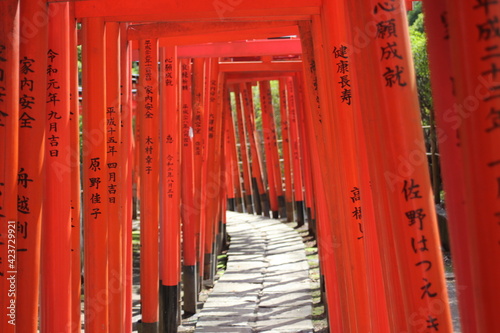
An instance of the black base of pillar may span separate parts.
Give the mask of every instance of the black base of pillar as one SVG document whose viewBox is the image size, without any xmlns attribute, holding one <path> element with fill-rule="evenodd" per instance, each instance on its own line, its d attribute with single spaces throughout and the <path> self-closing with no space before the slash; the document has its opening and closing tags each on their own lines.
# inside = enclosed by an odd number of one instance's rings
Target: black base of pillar
<svg viewBox="0 0 500 333">
<path fill-rule="evenodd" d="M 283 196 L 278 196 L 279 209 L 279 213 L 281 218 L 285 218 L 287 217 L 286 214 L 287 212 L 286 207 L 286 203 L 285 196 L 281 195 Z"/>
<path fill-rule="evenodd" d="M 304 202 L 302 201 L 296 201 L 296 208 L 297 216 L 296 220 L 299 227 L 304 226 L 305 222 L 304 215 Z"/>
<path fill-rule="evenodd" d="M 233 198 L 228 198 L 227 201 L 227 209 L 231 211 L 235 211 L 235 199 Z"/>
<path fill-rule="evenodd" d="M 253 196 L 253 200 L 255 209 L 255 213 L 258 215 L 262 215 L 262 206 L 261 204 L 259 192 L 257 180 L 256 178 L 252 178 Z"/>
<path fill-rule="evenodd" d="M 326 287 L 325 278 L 323 274 L 320 274 L 320 280 L 321 296 L 321 300 L 324 305 L 326 310 L 327 302 Z"/>
<path fill-rule="evenodd" d="M 252 200 L 252 195 L 246 195 L 245 198 L 246 213 L 250 214 L 254 214 L 254 212 Z"/>
<path fill-rule="evenodd" d="M 229 240 L 229 236 L 227 232 L 227 225 L 223 223 L 222 226 L 222 251 L 228 250 L 229 248 L 229 244 L 230 244 Z"/>
<path fill-rule="evenodd" d="M 236 198 L 235 199 L 236 211 L 240 213 L 241 213 L 245 212 L 243 210 L 243 202 L 242 197 L 238 197 Z"/>
<path fill-rule="evenodd" d="M 211 253 L 205 253 L 204 264 L 204 272 L 203 270 L 204 277 L 204 282 L 205 286 L 210 287 L 214 286 L 213 285 L 214 276 L 213 267 L 213 254 Z"/>
<path fill-rule="evenodd" d="M 313 218 L 312 213 L 312 208 L 308 207 L 306 209 L 308 225 L 309 227 L 309 233 L 314 236 L 317 236 L 317 231 L 316 220 Z"/>
<path fill-rule="evenodd" d="M 267 193 L 261 193 L 260 195 L 260 199 L 262 203 L 262 205 L 263 215 L 266 217 L 270 217 L 270 204 L 269 199 Z"/>
<path fill-rule="evenodd" d="M 279 217 L 279 211 L 273 211 L 272 214 L 273 219 L 278 219 Z"/>
<path fill-rule="evenodd" d="M 215 254 L 218 255 L 222 252 L 223 242 L 223 223 L 224 222 L 220 221 L 218 223 L 218 228 L 219 232 L 216 234 L 215 243 Z"/>
<path fill-rule="evenodd" d="M 145 323 L 141 321 L 139 321 L 137 326 L 138 330 L 139 333 L 158 333 L 158 322 L 152 323 Z"/>
<path fill-rule="evenodd" d="M 197 300 L 199 301 L 200 294 L 199 293 L 203 288 L 203 276 L 201 276 L 201 264 L 198 260 L 196 268 L 196 273 L 198 285 L 198 289 Z"/>
<path fill-rule="evenodd" d="M 178 317 L 179 309 L 179 301 L 178 297 L 179 293 L 179 286 L 164 286 L 160 281 L 160 286 L 159 290 L 160 294 L 160 324 L 159 322 L 160 333 L 175 333 L 178 331 L 179 321 L 178 322 L 179 316 Z"/>
<path fill-rule="evenodd" d="M 186 314 L 195 314 L 197 311 L 198 285 L 198 278 L 196 265 L 192 266 L 183 266 L 183 293 L 184 291 L 183 300 L 183 309 Z"/>
<path fill-rule="evenodd" d="M 137 208 L 138 204 L 138 200 L 135 195 L 134 197 L 133 195 L 132 208 L 132 218 L 135 219 L 133 220 L 138 219 L 138 210 Z"/>
<path fill-rule="evenodd" d="M 287 221 L 290 222 L 294 221 L 294 206 L 293 202 L 286 202 L 286 213 Z"/>
</svg>

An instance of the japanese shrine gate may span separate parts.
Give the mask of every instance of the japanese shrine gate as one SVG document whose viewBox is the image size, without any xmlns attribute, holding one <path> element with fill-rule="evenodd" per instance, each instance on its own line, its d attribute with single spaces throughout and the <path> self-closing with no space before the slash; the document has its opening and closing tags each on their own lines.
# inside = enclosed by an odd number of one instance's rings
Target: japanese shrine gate
<svg viewBox="0 0 500 333">
<path fill-rule="evenodd" d="M 141 331 L 146 332 L 177 332 L 183 284 L 182 311 L 194 314 L 201 283 L 213 281 L 219 252 L 225 240 L 225 209 L 306 222 L 317 238 L 331 332 L 453 332 L 436 217 L 422 130 L 405 12 L 413 1 L 391 0 L 237 0 L 183 1 L 83 0 L 79 1 L 1 0 L 0 11 L 0 333 L 81 332 L 82 270 L 84 275 L 85 332 L 132 332 L 132 211 L 134 195 L 140 199 Z M 500 2 L 491 0 L 424 0 L 438 139 L 463 332 L 499 332 L 500 282 L 500 107 L 498 75 Z M 139 61 L 139 81 L 132 87 L 132 62 Z M 256 114 L 262 118 L 262 134 L 256 130 Z M 83 87 L 81 122 L 78 85 Z M 279 111 L 273 105 L 273 96 L 279 100 Z M 77 73 L 81 59 L 82 83 Z"/>
</svg>

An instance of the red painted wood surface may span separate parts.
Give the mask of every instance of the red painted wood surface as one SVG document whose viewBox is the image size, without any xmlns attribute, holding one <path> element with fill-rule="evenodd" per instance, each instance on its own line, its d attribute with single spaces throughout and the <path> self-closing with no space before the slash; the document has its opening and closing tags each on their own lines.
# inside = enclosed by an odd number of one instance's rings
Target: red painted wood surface
<svg viewBox="0 0 500 333">
<path fill-rule="evenodd" d="M 312 114 L 312 126 L 317 137 L 316 144 L 320 162 L 318 163 L 322 184 L 324 188 L 326 199 L 342 196 L 337 192 L 340 185 L 336 175 L 339 171 L 332 152 L 326 149 L 333 143 L 330 114 L 322 109 L 328 107 L 327 98 L 323 87 L 318 80 L 318 72 L 324 71 L 324 67 L 320 67 L 316 61 L 316 54 L 321 55 L 319 47 L 314 48 L 311 25 L 304 22 L 301 26 L 301 40 L 303 41 L 304 59 L 305 94 L 308 98 L 310 111 L 307 113 Z M 352 330 L 356 324 L 355 318 L 356 312 L 354 303 L 353 282 L 351 275 L 349 256 L 348 239 L 346 240 L 345 223 L 331 223 L 330 228 L 335 251 L 333 251 L 335 266 L 335 276 L 331 274 L 326 276 L 326 279 L 336 279 L 338 286 L 338 291 L 341 304 L 341 319 L 339 319 L 344 330 Z M 341 221 L 343 207 L 338 200 L 319 207 L 320 223 L 327 223 L 324 219 Z M 327 283 L 334 283 L 330 280 Z"/>
<path fill-rule="evenodd" d="M 194 181 L 192 127 L 192 110 L 191 89 L 192 85 L 191 76 L 191 61 L 186 59 L 181 61 L 182 89 L 182 174 L 182 199 L 183 207 L 182 211 L 184 240 L 183 244 L 184 260 L 184 265 L 191 266 L 196 266 L 197 261 L 196 248 L 196 231 L 193 210 L 194 205 L 193 201 L 194 189 L 193 191 Z"/>
<path fill-rule="evenodd" d="M 286 82 L 287 96 L 288 97 L 289 113 L 290 142 L 294 174 L 293 172 L 294 180 L 294 197 L 296 202 L 300 202 L 304 201 L 303 190 L 303 169 L 301 164 L 302 160 L 301 156 L 299 127 L 298 114 L 297 108 L 301 106 L 300 100 L 300 96 L 297 94 L 298 90 L 296 85 L 296 81 L 292 78 L 288 78 Z"/>
<path fill-rule="evenodd" d="M 316 102 L 311 100 L 311 96 L 304 94 L 304 108 L 298 110 L 303 110 L 301 119 L 304 119 L 307 134 L 304 138 L 311 157 L 310 163 L 315 177 L 312 177 L 317 210 L 316 218 L 317 220 L 317 238 L 321 272 L 326 293 L 327 309 L 330 329 L 333 331 L 343 332 L 344 328 L 344 324 L 342 314 L 342 307 L 339 289 L 338 276 L 335 270 L 336 264 L 335 250 L 336 245 L 333 241 L 333 236 L 331 226 L 329 219 L 328 204 L 323 180 L 320 165 L 320 146 L 317 141 L 323 138 L 315 136 L 314 119 L 311 107 Z"/>
<path fill-rule="evenodd" d="M 252 85 L 250 82 L 240 84 L 243 111 L 245 119 L 244 119 L 250 146 L 252 181 L 252 185 L 256 184 L 253 189 L 254 202 L 256 206 L 256 213 L 260 216 L 263 212 L 265 216 L 269 216 L 268 205 L 267 193 L 264 184 L 262 169 L 262 156 L 260 150 L 260 142 L 257 130 L 255 124 L 255 113 L 253 96 Z"/>
<path fill-rule="evenodd" d="M 202 200 L 202 179 L 203 157 L 204 144 L 203 139 L 203 121 L 206 115 L 205 104 L 205 92 L 206 60 L 202 58 L 193 59 L 192 92 L 192 121 L 193 145 L 194 193 L 193 208 L 192 212 L 196 227 L 196 243 L 198 268 L 199 282 L 203 281 L 204 257 L 205 216 L 201 213 L 204 202 Z"/>
<path fill-rule="evenodd" d="M 280 203 L 278 201 L 278 209 L 276 203 L 283 194 L 283 188 L 279 157 L 278 152 L 276 127 L 273 107 L 272 102 L 272 95 L 269 81 L 260 81 L 259 86 L 261 105 L 263 131 L 263 135 L 265 144 L 266 160 L 266 165 L 268 173 L 268 180 L 270 189 L 269 192 L 272 211 L 276 214 L 281 207 L 279 207 Z"/>
<path fill-rule="evenodd" d="M 162 216 L 160 227 L 162 241 L 161 250 L 162 258 L 160 266 L 160 279 L 165 286 L 179 286 L 181 274 L 181 185 L 180 181 L 181 159 L 181 132 L 179 110 L 178 88 L 180 87 L 178 78 L 179 66 L 176 46 L 162 49 L 160 61 L 161 65 L 161 95 L 162 104 L 161 108 L 162 118 L 161 138 L 162 152 L 161 157 L 162 171 L 161 175 L 162 185 Z"/>
<path fill-rule="evenodd" d="M 70 142 L 68 151 L 66 154 L 66 165 L 71 167 L 71 305 L 71 328 L 70 332 L 77 333 L 81 332 L 81 291 L 82 261 L 80 248 L 81 246 L 81 213 L 82 209 L 81 204 L 81 178 L 80 161 L 79 159 L 81 150 L 80 145 L 80 118 L 81 112 L 79 98 L 78 65 L 78 49 L 77 51 L 78 32 L 76 22 L 74 18 L 74 6 L 70 3 L 69 34 L 69 42 L 70 62 L 69 66 L 70 80 Z"/>
<path fill-rule="evenodd" d="M 378 34 L 371 46 L 354 58 L 359 62 L 356 76 L 370 79 L 357 82 L 360 88 L 360 98 L 363 102 L 363 124 L 369 151 L 385 147 L 385 155 L 369 156 L 371 177 L 376 205 L 384 208 L 384 200 L 391 203 L 388 211 L 390 219 L 381 220 L 379 236 L 393 233 L 392 245 L 381 240 L 382 245 L 396 253 L 396 260 L 400 276 L 404 308 L 404 315 L 397 324 L 402 326 L 397 329 L 414 330 L 432 328 L 439 324 L 439 330 L 452 331 L 436 217 L 426 157 L 415 83 L 407 30 L 406 13 L 396 3 L 394 12 L 375 1 L 367 1 L 361 0 L 354 3 L 357 12 L 352 11 L 353 7 L 349 7 L 355 26 L 363 26 L 368 22 L 394 25 L 399 33 L 385 32 Z M 387 43 L 395 43 L 396 49 L 387 55 Z M 392 220 L 402 220 L 406 223 L 385 223 Z M 376 58 L 372 55 L 382 52 L 383 58 Z M 390 137 L 397 137 L 397 140 L 386 141 Z"/>
<path fill-rule="evenodd" d="M 125 208 L 122 198 L 124 198 L 123 189 L 123 180 L 121 176 L 122 160 L 121 156 L 123 152 L 122 145 L 121 127 L 120 70 L 120 30 L 119 23 L 109 21 L 106 25 L 106 107 L 107 137 L 106 141 L 107 149 L 107 160 L 106 169 L 108 182 L 106 192 L 106 201 L 108 205 L 108 242 L 109 264 L 108 271 L 109 307 L 109 331 L 124 331 L 124 279 L 122 269 L 124 264 L 123 251 L 123 245 L 125 233 Z"/>
<path fill-rule="evenodd" d="M 286 216 L 288 221 L 294 221 L 294 207 L 293 184 L 292 159 L 291 151 L 290 128 L 289 107 L 287 100 L 286 79 L 279 79 L 279 90 L 280 106 L 281 124 L 280 122 L 282 138 L 282 150 L 284 170 L 285 186 L 285 190 Z M 293 169 L 297 172 L 298 170 Z"/>
<path fill-rule="evenodd" d="M 130 25 L 127 34 L 129 39 L 134 40 L 154 36 L 160 39 L 160 43 L 165 42 L 178 45 L 191 45 L 201 43 L 207 43 L 219 41 L 219 37 L 224 39 L 221 41 L 232 41 L 248 39 L 260 39 L 277 36 L 276 33 L 284 33 L 283 28 L 287 32 L 293 33 L 297 22 L 292 21 L 242 22 L 213 22 L 207 21 L 185 22 L 178 22 L 170 21 L 168 22 L 154 22 L 147 24 L 142 23 Z M 268 44 L 277 44 L 272 41 Z M 179 57 L 185 57 L 181 53 Z M 264 36 L 260 35 L 265 31 Z M 273 54 L 278 54 L 281 52 L 277 52 Z M 195 57 L 201 57 L 196 54 Z M 225 54 L 226 57 L 231 54 Z"/>
<path fill-rule="evenodd" d="M 51 200 L 44 200 L 41 261 L 42 266 L 41 289 L 41 306 L 40 329 L 45 332 L 54 331 L 64 331 L 71 328 L 71 314 L 73 305 L 71 300 L 71 170 L 66 163 L 65 147 L 70 147 L 70 63 L 70 32 L 69 3 L 49 4 L 49 35 L 47 56 L 47 77 L 45 119 L 47 119 L 46 128 L 45 157 L 45 197 Z M 75 306 L 80 310 L 80 301 Z"/>
<path fill-rule="evenodd" d="M 141 186 L 141 276 L 142 323 L 151 324 L 158 323 L 159 253 L 158 233 L 159 227 L 159 179 L 160 169 L 159 157 L 160 143 L 159 126 L 160 120 L 159 97 L 158 68 L 158 39 L 146 39 L 140 41 L 141 61 L 138 94 L 138 115 L 141 132 L 140 142 L 138 146 L 140 150 L 140 159 L 139 170 Z"/>
<path fill-rule="evenodd" d="M 20 44 L 19 57 L 20 64 L 19 73 L 19 153 L 18 177 L 27 181 L 18 182 L 17 203 L 17 251 L 17 307 L 24 311 L 17 311 L 17 329 L 29 332 L 36 330 L 38 315 L 38 299 L 40 278 L 41 230 L 42 225 L 43 203 L 41 194 L 44 190 L 44 163 L 46 139 L 46 130 L 45 126 L 46 116 L 45 109 L 47 98 L 47 58 L 48 24 L 28 35 L 23 34 L 23 39 Z M 32 17 L 36 14 L 47 21 L 47 7 L 34 1 L 22 1 L 20 7 L 20 18 Z M 21 19 L 20 31 L 28 28 L 30 21 Z"/>
<path fill-rule="evenodd" d="M 305 192 L 305 206 L 309 225 L 309 229 L 313 234 L 317 235 L 316 214 L 315 185 L 314 187 L 313 178 L 312 153 L 308 147 L 307 136 L 307 131 L 305 126 L 299 126 L 300 137 L 303 138 L 299 141 L 302 160 L 301 168 L 302 166 Z M 305 96 L 300 98 L 303 94 L 303 80 L 301 74 L 296 74 L 294 78 L 295 93 L 299 98 L 296 106 L 298 106 L 297 119 L 298 123 L 301 124 L 305 123 L 306 119 L 305 115 L 306 109 L 309 104 L 304 100 L 306 100 Z"/>
<path fill-rule="evenodd" d="M 216 247 L 216 238 L 219 221 L 218 212 L 219 208 L 221 180 L 220 171 L 221 153 L 222 125 L 223 105 L 222 107 L 223 93 L 220 74 L 218 70 L 218 58 L 213 58 L 208 61 L 210 61 L 210 75 L 207 82 L 208 104 L 208 112 L 206 121 L 204 158 L 205 162 L 204 174 L 205 180 L 204 191 L 203 195 L 205 199 L 205 208 L 202 214 L 206 215 L 206 231 L 204 243 L 206 258 L 210 258 L 210 262 L 205 264 L 204 280 L 213 281 L 217 266 Z"/>
<path fill-rule="evenodd" d="M 0 255 L 1 259 L 0 264 L 0 314 L 3 319 L 0 323 L 0 331 L 7 333 L 14 333 L 16 326 L 16 296 L 10 292 L 12 283 L 16 284 L 16 274 L 11 272 L 18 270 L 18 265 L 15 261 L 17 254 L 16 234 L 17 206 L 18 161 L 19 105 L 19 37 L 8 38 L 9 35 L 18 36 L 19 28 L 19 1 L 8 0 L 0 3 L 0 45 L 1 53 L 0 70 L 3 74 L 0 81 L 2 96 L 0 100 L 0 139 L 4 144 L 0 145 Z"/>
<path fill-rule="evenodd" d="M 500 329 L 500 324 L 493 309 L 498 307 L 500 290 L 493 285 L 500 274 L 500 268 L 491 265 L 490 259 L 500 255 L 499 237 L 500 203 L 500 156 L 498 146 L 500 131 L 498 112 L 499 107 L 497 73 L 498 42 L 494 36 L 492 28 L 500 13 L 500 3 L 492 2 L 463 1 L 458 5 L 446 0 L 448 12 L 444 20 L 448 23 L 448 30 L 452 54 L 460 53 L 460 58 L 452 59 L 455 102 L 453 106 L 455 113 L 448 114 L 447 118 L 458 131 L 464 177 L 462 184 L 465 194 L 466 227 L 460 231 L 468 236 L 470 243 L 469 254 L 471 262 L 472 285 L 477 326 L 476 331 L 481 332 L 496 331 Z"/>
<path fill-rule="evenodd" d="M 369 214 L 365 216 L 363 208 L 364 197 L 363 193 L 371 189 L 362 187 L 362 180 L 367 178 L 367 169 L 362 169 L 360 155 L 362 151 L 357 144 L 358 131 L 355 126 L 356 85 L 351 74 L 351 68 L 356 65 L 349 56 L 348 31 L 343 28 L 349 25 L 345 15 L 345 6 L 341 4 L 329 7 L 325 3 L 324 10 L 325 20 L 321 21 L 321 27 L 324 32 L 323 37 L 325 49 L 327 75 L 326 79 L 331 92 L 329 100 L 332 118 L 333 147 L 338 153 L 336 158 L 339 168 L 342 203 L 344 207 L 344 220 L 346 224 L 346 233 L 353 270 L 354 295 L 357 309 L 356 318 L 356 325 L 359 330 L 364 331 L 372 329 L 381 332 L 388 330 L 388 319 L 385 299 L 383 293 L 377 294 L 378 290 L 385 290 L 380 275 L 373 274 L 380 271 L 380 256 L 378 252 L 378 244 L 375 240 L 376 235 L 372 236 L 364 232 L 364 225 L 366 217 L 371 218 Z M 335 21 L 335 26 L 330 23 Z"/>
<path fill-rule="evenodd" d="M 239 212 L 243 212 L 242 201 L 242 188 L 240 180 L 240 173 L 239 169 L 237 149 L 236 144 L 236 140 L 235 127 L 231 107 L 230 95 L 228 91 L 227 95 L 228 95 L 225 108 L 226 118 L 226 133 L 228 142 L 227 146 L 227 150 L 229 153 L 230 159 L 230 163 L 228 166 L 228 176 L 232 180 L 227 182 L 229 187 L 232 181 L 234 191 L 235 209 Z M 228 193 L 232 193 L 229 188 Z"/>
<path fill-rule="evenodd" d="M 263 0 L 257 0 L 252 2 L 236 1 L 231 4 L 223 1 L 209 2 L 198 1 L 187 3 L 165 3 L 159 0 L 152 1 L 145 3 L 139 3 L 128 0 L 118 3 L 111 0 L 99 1 L 94 1 L 77 2 L 77 17 L 90 17 L 94 16 L 107 17 L 111 19 L 126 21 L 163 21 L 204 20 L 208 19 L 221 21 L 232 18 L 241 18 L 266 21 L 264 17 L 268 16 L 270 21 L 284 17 L 290 17 L 294 20 L 298 18 L 306 18 L 310 15 L 319 13 L 320 0 L 287 0 L 276 2 L 271 2 Z"/>
<path fill-rule="evenodd" d="M 123 180 L 122 191 L 122 200 L 125 210 L 124 217 L 124 231 L 125 235 L 123 247 L 123 262 L 122 271 L 124 282 L 124 332 L 129 333 L 132 331 L 132 286 L 133 282 L 132 255 L 132 216 L 133 194 L 132 186 L 133 184 L 133 163 L 134 159 L 133 148 L 133 106 L 132 93 L 131 70 L 131 47 L 125 35 L 126 31 L 126 24 L 121 23 L 120 26 L 120 60 L 121 68 L 120 72 L 121 90 L 121 106 L 122 132 L 121 179 Z"/>
<path fill-rule="evenodd" d="M 452 56 L 449 39 L 449 32 L 442 23 L 441 18 L 446 17 L 447 9 L 445 1 L 438 2 L 424 2 L 423 7 L 428 18 L 425 22 L 428 33 L 428 47 L 437 131 L 437 142 L 439 146 L 441 167 L 446 200 L 446 206 L 451 245 L 454 261 L 454 271 L 460 291 L 457 295 L 459 302 L 461 328 L 465 332 L 472 332 L 477 330 L 476 316 L 474 304 L 474 295 L 472 283 L 471 260 L 469 254 L 471 245 L 468 233 L 462 231 L 467 229 L 465 191 L 462 180 L 466 178 L 463 167 L 461 146 L 456 122 L 449 121 L 451 115 L 458 121 L 461 116 L 457 109 L 453 107 L 455 100 L 451 78 L 453 73 L 451 60 Z"/>
<path fill-rule="evenodd" d="M 247 141 L 247 134 L 244 122 L 243 110 L 242 106 L 241 93 L 240 87 L 236 84 L 234 87 L 234 94 L 236 102 L 237 126 L 238 130 L 239 144 L 239 148 L 241 159 L 242 164 L 243 182 L 243 189 L 246 212 L 251 214 L 253 213 L 252 194 L 253 192 L 251 182 L 251 176 L 250 165 L 248 156 Z"/>
<path fill-rule="evenodd" d="M 269 40 L 247 41 L 241 41 L 226 43 L 214 43 L 194 45 L 192 44 L 179 47 L 179 57 L 238 57 L 263 56 L 286 55 L 299 55 L 302 53 L 301 44 L 299 39 L 292 39 L 288 40 Z M 242 38 L 240 30 L 238 32 L 239 36 L 235 38 L 239 39 Z"/>
<path fill-rule="evenodd" d="M 104 122 L 106 118 L 105 77 L 105 31 L 104 20 L 97 18 L 89 18 L 82 21 L 84 40 L 82 49 L 83 59 L 83 157 L 83 174 L 84 212 L 83 216 L 85 229 L 84 235 L 85 327 L 92 332 L 104 332 L 109 325 L 108 298 L 108 254 L 107 241 L 108 237 L 107 218 L 107 183 L 108 177 L 106 166 L 107 147 L 106 142 L 106 126 Z"/>
</svg>

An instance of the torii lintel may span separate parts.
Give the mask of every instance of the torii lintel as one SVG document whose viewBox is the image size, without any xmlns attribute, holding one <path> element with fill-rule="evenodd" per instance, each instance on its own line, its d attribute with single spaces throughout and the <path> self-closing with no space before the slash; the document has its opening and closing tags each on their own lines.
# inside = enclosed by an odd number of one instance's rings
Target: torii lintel
<svg viewBox="0 0 500 333">
<path fill-rule="evenodd" d="M 193 1 L 172 0 L 168 1 L 159 0 L 145 1 L 125 0 L 121 1 L 107 0 L 90 0 L 88 1 L 76 1 L 75 6 L 75 14 L 77 18 L 90 17 L 103 17 L 108 21 L 146 22 L 173 21 L 214 21 L 253 20 L 260 21 L 283 20 L 295 20 L 308 19 L 312 15 L 319 14 L 322 0 L 223 0 L 207 1 L 203 0 Z"/>
</svg>

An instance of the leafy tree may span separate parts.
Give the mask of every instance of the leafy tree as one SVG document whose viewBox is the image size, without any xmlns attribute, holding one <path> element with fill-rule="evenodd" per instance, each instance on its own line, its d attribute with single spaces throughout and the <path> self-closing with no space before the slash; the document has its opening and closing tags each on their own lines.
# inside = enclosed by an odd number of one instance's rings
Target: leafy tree
<svg viewBox="0 0 500 333">
<path fill-rule="evenodd" d="M 413 10 L 409 11 L 407 17 L 408 15 L 408 21 L 410 26 L 412 26 L 422 12 L 422 3 L 420 2 L 414 3 Z"/>
<path fill-rule="evenodd" d="M 408 14 L 410 39 L 415 69 L 416 78 L 421 115 L 424 125 L 429 125 L 430 121 L 430 113 L 433 108 L 432 94 L 430 80 L 430 74 L 427 50 L 427 37 L 424 28 L 424 15 L 421 8 L 421 3 L 418 3 L 415 9 Z"/>
</svg>

